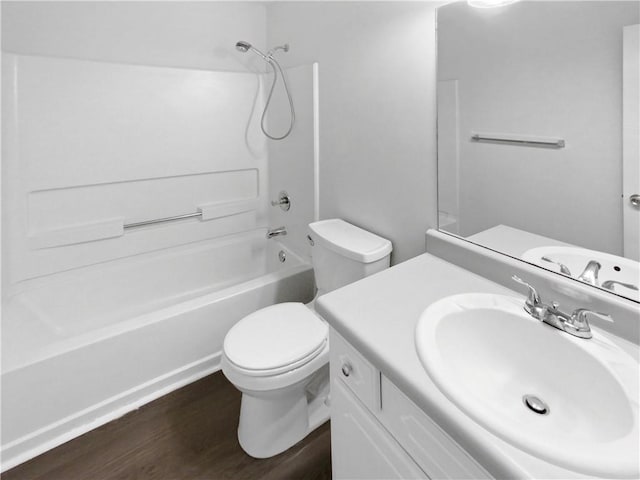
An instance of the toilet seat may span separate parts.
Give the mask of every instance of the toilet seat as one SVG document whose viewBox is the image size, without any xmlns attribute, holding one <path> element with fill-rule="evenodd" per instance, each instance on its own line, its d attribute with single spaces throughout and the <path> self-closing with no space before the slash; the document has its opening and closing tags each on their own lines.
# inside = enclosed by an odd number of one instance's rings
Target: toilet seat
<svg viewBox="0 0 640 480">
<path fill-rule="evenodd" d="M 298 368 L 310 362 L 324 351 L 327 345 L 328 325 L 303 304 L 298 302 L 276 304 L 257 311 L 244 318 L 230 329 L 224 340 L 224 354 L 229 363 L 240 373 L 254 377 L 264 377 L 282 374 Z"/>
<path fill-rule="evenodd" d="M 268 377 L 278 375 L 295 370 L 305 365 L 322 353 L 326 347 L 327 341 L 326 339 L 318 348 L 305 357 L 294 363 L 281 366 L 277 368 L 269 369 L 248 369 L 238 365 L 227 356 L 227 361 L 235 368 L 238 373 L 253 377 Z"/>
</svg>

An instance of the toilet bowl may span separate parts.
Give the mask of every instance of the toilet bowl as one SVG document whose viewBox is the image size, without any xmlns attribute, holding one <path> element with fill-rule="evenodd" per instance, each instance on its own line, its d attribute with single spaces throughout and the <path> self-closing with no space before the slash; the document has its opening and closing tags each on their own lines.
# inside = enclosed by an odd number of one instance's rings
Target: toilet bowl
<svg viewBox="0 0 640 480">
<path fill-rule="evenodd" d="M 328 324 L 313 310 L 313 302 L 308 305 L 292 302 L 273 305 L 259 310 L 242 319 L 230 329 L 225 338 L 222 359 L 222 370 L 226 377 L 242 394 L 238 434 L 239 443 L 246 453 L 255 458 L 267 458 L 285 451 L 329 419 L 329 353 Z M 309 236 L 314 274 L 319 295 L 340 287 L 388 267 L 391 248 L 389 241 L 338 219 L 333 219 L 309 224 Z"/>
<path fill-rule="evenodd" d="M 228 332 L 225 338 L 222 361 L 222 368 L 226 377 L 243 394 L 238 432 L 239 443 L 248 454 L 256 458 L 267 458 L 282 452 L 299 441 L 329 418 L 328 401 L 328 368 L 329 352 L 327 324 L 302 303 L 282 303 L 261 309 L 246 317 Z M 314 391 L 312 386 L 321 386 Z"/>
</svg>

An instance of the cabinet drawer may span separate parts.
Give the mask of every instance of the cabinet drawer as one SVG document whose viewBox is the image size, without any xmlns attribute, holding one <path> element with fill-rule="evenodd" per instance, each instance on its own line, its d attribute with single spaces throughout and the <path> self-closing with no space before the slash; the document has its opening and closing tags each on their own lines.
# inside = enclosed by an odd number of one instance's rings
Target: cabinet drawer
<svg viewBox="0 0 640 480">
<path fill-rule="evenodd" d="M 381 381 L 382 403 L 382 410 L 378 416 L 379 420 L 397 440 L 415 461 L 431 478 L 446 479 L 488 479 L 492 477 L 432 420 L 394 385 L 382 375 Z"/>
<path fill-rule="evenodd" d="M 330 330 L 330 373 L 332 381 L 339 378 L 355 395 L 363 404 L 373 412 L 379 411 L 380 405 L 380 372 L 375 368 L 370 363 L 333 329 Z"/>
</svg>

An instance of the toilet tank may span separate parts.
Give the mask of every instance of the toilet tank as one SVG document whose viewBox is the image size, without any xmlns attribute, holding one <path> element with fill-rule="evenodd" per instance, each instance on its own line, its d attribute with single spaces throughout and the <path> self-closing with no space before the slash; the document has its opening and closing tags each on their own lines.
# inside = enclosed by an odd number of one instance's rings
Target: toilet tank
<svg viewBox="0 0 640 480">
<path fill-rule="evenodd" d="M 339 219 L 330 219 L 309 224 L 308 238 L 311 245 L 311 253 L 315 279 L 319 295 L 326 293 L 385 269 L 389 267 L 392 245 L 390 241 Z"/>
</svg>

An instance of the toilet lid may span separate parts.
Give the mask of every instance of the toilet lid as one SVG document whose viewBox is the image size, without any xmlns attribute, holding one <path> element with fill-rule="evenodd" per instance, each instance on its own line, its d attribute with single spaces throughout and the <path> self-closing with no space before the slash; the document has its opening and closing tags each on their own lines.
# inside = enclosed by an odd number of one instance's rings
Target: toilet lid
<svg viewBox="0 0 640 480">
<path fill-rule="evenodd" d="M 297 367 L 314 357 L 320 352 L 327 340 L 328 326 L 302 303 L 281 303 L 264 308 L 249 315 L 241 320 L 229 330 L 224 341 L 224 353 L 230 361 L 243 369 L 261 371 L 278 369 L 285 366 Z"/>
</svg>

